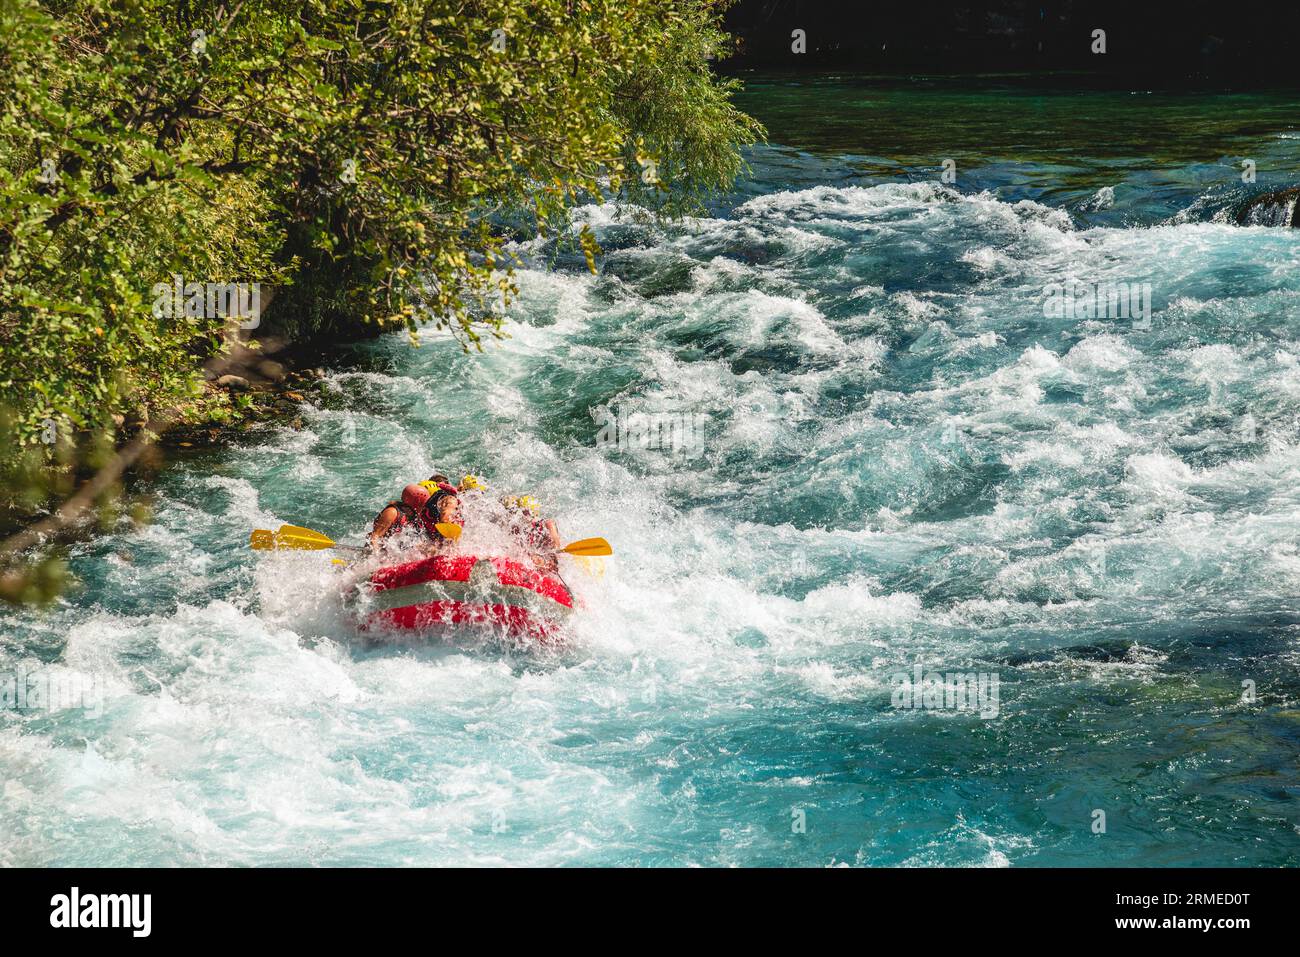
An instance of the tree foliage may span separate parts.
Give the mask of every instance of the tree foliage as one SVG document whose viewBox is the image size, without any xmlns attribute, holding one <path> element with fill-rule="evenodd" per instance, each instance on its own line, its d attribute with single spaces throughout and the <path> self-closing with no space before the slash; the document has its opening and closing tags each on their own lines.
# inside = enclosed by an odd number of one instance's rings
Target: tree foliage
<svg viewBox="0 0 1300 957">
<path fill-rule="evenodd" d="M 151 289 L 177 275 L 187 282 L 258 282 L 277 291 L 267 322 L 291 337 L 355 337 L 371 330 L 431 323 L 472 347 L 500 331 L 514 292 L 508 243 L 513 229 L 565 235 L 573 205 L 624 196 L 671 213 L 687 208 L 741 170 L 739 148 L 762 131 L 729 103 L 730 84 L 715 77 L 708 62 L 727 50 L 716 0 L 149 0 L 0 0 L 0 407 L 9 430 L 0 459 L 12 478 L 22 448 L 51 460 L 50 437 L 88 431 L 106 434 L 166 410 L 201 419 L 225 398 L 202 387 L 198 362 L 222 349 L 230 320 L 211 315 L 156 316 Z M 591 263 L 598 250 L 586 232 L 577 236 Z"/>
</svg>

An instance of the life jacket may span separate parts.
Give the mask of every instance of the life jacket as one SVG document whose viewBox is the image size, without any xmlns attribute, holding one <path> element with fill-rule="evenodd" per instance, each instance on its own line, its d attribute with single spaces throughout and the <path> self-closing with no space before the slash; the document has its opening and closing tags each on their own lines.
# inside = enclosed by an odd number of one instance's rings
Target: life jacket
<svg viewBox="0 0 1300 957">
<path fill-rule="evenodd" d="M 549 532 L 543 519 L 535 518 L 529 511 L 521 511 L 509 516 L 507 524 L 508 531 L 530 552 L 548 553 L 553 547 Z"/>
<path fill-rule="evenodd" d="M 456 489 L 448 484 L 437 483 L 433 495 L 426 500 L 423 505 L 416 507 L 401 499 L 388 502 L 385 508 L 392 507 L 398 512 L 397 517 L 383 535 L 384 539 L 398 535 L 408 528 L 416 528 L 432 541 L 438 541 L 444 538 L 436 529 L 439 502 L 449 495 L 456 496 Z M 431 483 L 417 483 L 428 488 Z"/>
<path fill-rule="evenodd" d="M 543 519 L 526 519 L 522 532 L 525 541 L 530 549 L 541 551 L 549 551 L 552 547 L 551 537 Z"/>
<path fill-rule="evenodd" d="M 381 536 L 381 541 L 401 535 L 408 529 L 416 529 L 426 538 L 434 542 L 443 541 L 444 537 L 436 528 L 438 521 L 438 505 L 447 495 L 456 496 L 456 487 L 443 483 L 436 483 L 429 480 L 417 484 L 434 493 L 419 505 L 414 505 L 405 500 L 412 487 L 404 489 L 402 498 L 388 502 L 377 516 L 372 524 L 377 524 L 380 516 L 391 506 L 397 513 L 396 518 Z"/>
<path fill-rule="evenodd" d="M 559 564 L 551 537 L 544 521 L 526 516 L 521 535 L 522 541 L 539 569 L 548 573 L 558 573 Z"/>
<path fill-rule="evenodd" d="M 422 518 L 423 509 L 417 510 L 399 499 L 388 502 L 380 514 L 390 506 L 397 511 L 397 517 L 381 537 L 385 539 L 399 535 L 409 528 L 416 528 L 428 535 L 432 532 L 436 534 L 431 523 Z M 378 522 L 378 514 L 374 521 Z"/>
</svg>

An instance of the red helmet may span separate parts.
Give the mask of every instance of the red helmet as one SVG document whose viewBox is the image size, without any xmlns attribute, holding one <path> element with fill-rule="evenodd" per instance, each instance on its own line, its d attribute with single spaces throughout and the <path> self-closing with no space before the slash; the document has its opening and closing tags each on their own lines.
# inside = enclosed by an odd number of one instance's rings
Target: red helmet
<svg viewBox="0 0 1300 957">
<path fill-rule="evenodd" d="M 418 511 L 426 505 L 431 496 L 431 492 L 421 484 L 408 484 L 403 490 L 401 498 L 404 504 Z"/>
</svg>

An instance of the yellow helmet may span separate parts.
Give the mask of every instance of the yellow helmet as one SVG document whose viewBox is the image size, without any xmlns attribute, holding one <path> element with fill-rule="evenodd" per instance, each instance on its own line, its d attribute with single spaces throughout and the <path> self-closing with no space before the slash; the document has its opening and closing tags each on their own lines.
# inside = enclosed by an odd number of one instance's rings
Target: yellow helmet
<svg viewBox="0 0 1300 957">
<path fill-rule="evenodd" d="M 471 474 L 466 474 L 462 479 L 458 489 L 461 491 L 474 490 L 485 491 L 487 487 L 485 482 L 478 476 Z"/>
<path fill-rule="evenodd" d="M 541 507 L 536 499 L 528 495 L 520 495 L 518 496 L 510 496 L 504 497 L 501 501 L 504 506 L 511 509 L 515 509 L 527 511 L 536 511 Z"/>
<path fill-rule="evenodd" d="M 434 494 L 439 491 L 439 484 L 431 480 L 426 480 L 415 484 L 427 490 L 430 494 Z"/>
</svg>

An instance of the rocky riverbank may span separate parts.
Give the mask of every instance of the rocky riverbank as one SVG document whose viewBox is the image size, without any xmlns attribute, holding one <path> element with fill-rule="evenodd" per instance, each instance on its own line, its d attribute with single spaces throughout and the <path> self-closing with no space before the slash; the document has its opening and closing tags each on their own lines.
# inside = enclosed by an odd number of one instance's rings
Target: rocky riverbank
<svg viewBox="0 0 1300 957">
<path fill-rule="evenodd" d="M 208 377 L 204 386 L 210 393 L 225 394 L 227 415 L 198 422 L 185 423 L 175 426 L 159 438 L 163 448 L 185 448 L 215 446 L 271 423 L 286 424 L 295 429 L 302 429 L 301 404 L 323 387 L 324 367 L 307 365 L 300 368 L 286 368 L 283 363 L 273 362 L 281 368 L 274 378 L 250 374 L 225 373 Z"/>
</svg>

